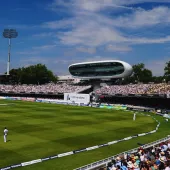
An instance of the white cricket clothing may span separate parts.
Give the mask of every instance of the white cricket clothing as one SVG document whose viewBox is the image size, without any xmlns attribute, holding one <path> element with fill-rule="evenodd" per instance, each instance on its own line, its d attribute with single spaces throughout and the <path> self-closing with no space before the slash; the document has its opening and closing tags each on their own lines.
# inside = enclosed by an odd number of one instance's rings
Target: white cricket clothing
<svg viewBox="0 0 170 170">
<path fill-rule="evenodd" d="M 134 114 L 133 119 L 134 120 L 136 120 L 136 114 Z"/>
<path fill-rule="evenodd" d="M 4 131 L 4 135 L 7 135 L 8 131 L 6 128 Z"/>
<path fill-rule="evenodd" d="M 8 131 L 6 128 L 4 131 L 4 142 L 8 141 L 7 140 L 7 137 Z"/>
</svg>

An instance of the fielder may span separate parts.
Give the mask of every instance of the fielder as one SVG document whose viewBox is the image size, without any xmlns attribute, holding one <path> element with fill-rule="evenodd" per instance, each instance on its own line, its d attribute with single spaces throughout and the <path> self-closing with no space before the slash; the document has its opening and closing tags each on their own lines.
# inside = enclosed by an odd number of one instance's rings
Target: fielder
<svg viewBox="0 0 170 170">
<path fill-rule="evenodd" d="M 134 122 L 136 119 L 136 113 L 134 113 L 133 120 Z"/>
<path fill-rule="evenodd" d="M 4 142 L 7 142 L 7 137 L 8 131 L 6 127 L 5 126 L 4 133 Z"/>
</svg>

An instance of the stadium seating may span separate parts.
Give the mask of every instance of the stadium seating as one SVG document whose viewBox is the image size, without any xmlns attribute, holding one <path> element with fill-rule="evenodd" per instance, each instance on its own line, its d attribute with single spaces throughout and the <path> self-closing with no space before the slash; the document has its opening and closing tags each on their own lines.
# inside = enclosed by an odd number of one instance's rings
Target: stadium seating
<svg viewBox="0 0 170 170">
<path fill-rule="evenodd" d="M 111 161 L 107 166 L 107 170 L 109 170 L 124 169 L 128 170 L 129 169 L 137 169 L 135 170 L 144 169 L 162 169 L 169 170 L 170 168 L 170 141 L 167 141 L 156 146 L 148 149 L 144 149 L 141 147 L 139 148 L 137 153 L 133 154 L 129 154 L 121 155 L 114 160 Z"/>
<path fill-rule="evenodd" d="M 69 85 L 65 83 L 61 84 L 57 84 L 49 83 L 51 84 L 39 85 L 0 85 L 0 91 L 5 92 L 22 93 L 22 92 L 27 93 L 33 93 L 31 92 L 38 93 L 54 93 L 52 94 L 63 93 L 77 92 L 81 92 L 81 91 L 86 89 L 90 87 L 88 86 L 77 86 Z"/>
<path fill-rule="evenodd" d="M 95 93 L 100 94 L 165 94 L 170 93 L 170 85 L 166 84 L 162 84 L 164 83 L 160 84 L 136 84 L 122 85 L 118 85 L 106 86 L 96 90 Z"/>
<path fill-rule="evenodd" d="M 66 83 L 61 84 L 57 84 L 49 83 L 50 84 L 40 85 L 0 85 L 0 91 L 4 92 L 23 93 L 21 92 L 28 93 L 51 93 L 55 94 L 60 93 L 64 93 L 68 92 L 69 93 L 73 92 L 77 92 L 77 93 L 87 89 L 91 87 L 92 86 L 85 85 L 87 86 L 70 85 Z M 98 94 L 111 94 L 109 95 L 116 94 L 165 94 L 170 93 L 170 84 L 166 84 L 163 83 L 159 84 L 139 84 L 119 85 L 114 85 L 101 87 L 101 88 L 96 90 L 95 93 Z"/>
</svg>

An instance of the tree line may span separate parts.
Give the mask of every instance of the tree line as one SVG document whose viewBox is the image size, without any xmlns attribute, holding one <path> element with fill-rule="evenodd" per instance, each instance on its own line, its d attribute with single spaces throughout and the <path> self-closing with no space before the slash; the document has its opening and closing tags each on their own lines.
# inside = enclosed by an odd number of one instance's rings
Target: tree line
<svg viewBox="0 0 170 170">
<path fill-rule="evenodd" d="M 46 65 L 40 64 L 36 64 L 38 65 L 33 65 L 26 67 L 19 68 L 10 70 L 10 76 L 4 76 L 3 83 L 18 84 L 44 84 L 52 82 L 56 83 L 58 79 L 57 76 L 55 76 L 53 72 L 46 67 Z M 122 84 L 135 83 L 141 82 L 146 83 L 152 82 L 157 83 L 161 83 L 166 81 L 166 82 L 170 81 L 170 61 L 165 64 L 164 73 L 164 75 L 160 76 L 153 76 L 152 71 L 146 68 L 144 63 L 140 63 L 135 65 L 133 65 L 133 74 L 129 77 L 125 79 L 124 78 Z M 2 79 L 1 82 L 2 84 Z"/>
<path fill-rule="evenodd" d="M 53 82 L 57 82 L 57 76 L 54 75 L 52 71 L 48 69 L 45 65 L 41 64 L 36 64 L 38 65 L 33 65 L 26 67 L 19 68 L 15 69 L 11 69 L 9 73 L 10 75 L 5 77 L 4 75 L 4 83 L 17 84 L 35 84 L 39 85 L 48 83 Z"/>
<path fill-rule="evenodd" d="M 146 68 L 145 69 L 145 65 L 144 63 L 140 63 L 135 65 L 133 65 L 133 74 L 129 77 L 122 81 L 125 83 L 139 83 L 137 82 L 147 83 L 152 82 L 157 83 L 161 83 L 170 81 L 170 61 L 166 63 L 165 62 L 164 73 L 162 76 L 153 76 L 153 75 L 152 71 Z"/>
</svg>

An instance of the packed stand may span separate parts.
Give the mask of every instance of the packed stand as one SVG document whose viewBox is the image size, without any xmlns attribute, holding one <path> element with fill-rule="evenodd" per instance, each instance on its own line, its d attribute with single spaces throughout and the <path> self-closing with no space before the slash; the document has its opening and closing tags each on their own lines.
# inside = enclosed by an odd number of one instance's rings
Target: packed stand
<svg viewBox="0 0 170 170">
<path fill-rule="evenodd" d="M 109 163 L 108 163 L 107 167 L 103 168 L 100 168 L 100 170 L 104 169 L 109 170 L 165 170 L 170 170 L 170 142 L 165 142 L 153 147 L 148 149 L 144 149 L 141 147 L 139 148 L 137 153 L 133 154 L 127 154 L 121 155 L 114 160 L 113 160 Z"/>
<path fill-rule="evenodd" d="M 166 85 L 168 84 L 159 84 L 155 87 L 152 87 L 154 88 L 149 91 L 146 93 L 150 94 L 153 93 L 151 94 L 156 93 L 161 94 L 170 93 L 170 84 Z"/>
<path fill-rule="evenodd" d="M 22 93 L 22 92 L 27 93 L 33 93 L 31 92 L 38 93 L 51 93 L 55 94 L 60 93 L 64 93 L 79 92 L 87 88 L 89 88 L 89 86 L 79 86 L 69 85 L 65 83 L 61 84 L 57 84 L 49 83 L 51 84 L 39 85 L 0 85 L 0 91 L 5 92 Z"/>
<path fill-rule="evenodd" d="M 170 93 L 170 85 L 166 84 L 162 84 L 164 83 L 160 84 L 137 84 L 121 85 L 117 85 L 105 86 L 101 88 L 96 90 L 95 93 L 98 94 L 112 94 L 110 95 L 115 94 L 166 94 Z"/>
</svg>

